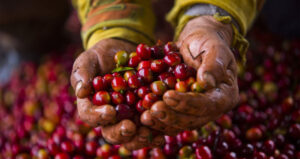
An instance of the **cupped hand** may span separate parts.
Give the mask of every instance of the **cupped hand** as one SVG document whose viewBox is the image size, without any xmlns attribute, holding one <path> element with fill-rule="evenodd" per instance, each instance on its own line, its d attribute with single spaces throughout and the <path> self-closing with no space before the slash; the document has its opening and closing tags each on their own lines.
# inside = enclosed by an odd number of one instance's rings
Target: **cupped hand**
<svg viewBox="0 0 300 159">
<path fill-rule="evenodd" d="M 191 92 L 183 93 L 172 90 L 166 92 L 163 96 L 163 101 L 159 101 L 154 104 L 151 109 L 144 112 L 141 117 L 141 122 L 146 125 L 154 129 L 159 130 L 168 135 L 174 135 L 183 130 L 190 130 L 199 128 L 208 122 L 216 119 L 224 113 L 230 110 L 238 103 L 239 95 L 237 80 L 237 67 L 235 59 L 230 47 L 233 33 L 230 24 L 223 24 L 217 21 L 211 16 L 200 16 L 189 21 L 181 33 L 177 42 L 178 47 L 186 64 L 196 69 L 197 71 L 197 81 L 206 91 L 203 93 L 195 93 Z"/>
<path fill-rule="evenodd" d="M 102 75 L 110 72 L 114 69 L 115 65 L 113 58 L 115 53 L 121 50 L 126 50 L 124 51 L 130 52 L 135 50 L 135 45 L 121 40 L 111 39 L 106 39 L 100 41 L 91 48 L 80 54 L 75 61 L 73 67 L 71 78 L 71 83 L 73 88 L 74 88 L 77 99 L 77 108 L 80 119 L 86 123 L 93 127 L 98 126 L 102 126 L 103 135 L 105 139 L 109 142 L 117 144 L 128 142 L 133 138 L 136 133 L 136 125 L 130 120 L 123 120 L 115 124 L 116 118 L 116 112 L 114 107 L 110 105 L 105 105 L 97 106 L 93 104 L 89 97 L 93 94 L 92 82 L 93 78 L 98 75 Z"/>
<path fill-rule="evenodd" d="M 91 126 L 95 127 L 100 125 L 102 129 L 102 134 L 106 141 L 113 144 L 124 144 L 125 147 L 130 150 L 138 149 L 144 147 L 154 147 L 161 146 L 164 142 L 162 134 L 153 136 L 152 132 L 154 132 L 148 128 L 144 127 L 137 128 L 133 121 L 125 119 L 115 124 L 116 118 L 116 112 L 114 107 L 110 105 L 105 105 L 97 106 L 93 104 L 89 97 L 93 93 L 92 82 L 93 78 L 97 75 L 102 75 L 110 72 L 116 67 L 113 59 L 116 52 L 123 50 L 129 53 L 135 50 L 136 46 L 128 42 L 114 39 L 107 39 L 98 42 L 96 45 L 84 52 L 75 60 L 72 71 L 71 80 L 72 87 L 74 88 L 77 99 L 77 108 L 80 119 Z"/>
</svg>

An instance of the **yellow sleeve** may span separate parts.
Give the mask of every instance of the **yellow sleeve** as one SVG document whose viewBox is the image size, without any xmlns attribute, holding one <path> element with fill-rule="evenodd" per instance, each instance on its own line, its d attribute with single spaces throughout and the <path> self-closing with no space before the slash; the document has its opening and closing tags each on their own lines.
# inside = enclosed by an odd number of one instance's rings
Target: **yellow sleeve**
<svg viewBox="0 0 300 159">
<path fill-rule="evenodd" d="M 82 24 L 81 34 L 84 48 L 86 49 L 91 47 L 99 41 L 105 39 L 110 38 L 114 38 L 126 40 L 138 44 L 138 43 L 153 44 L 154 42 L 154 35 L 153 33 L 155 20 L 150 0 L 73 0 L 73 6 L 77 9 L 80 20 Z"/>
<path fill-rule="evenodd" d="M 201 3 L 210 4 L 214 5 L 228 12 L 238 23 L 242 34 L 245 35 L 247 31 L 251 25 L 254 20 L 264 1 L 265 0 L 176 0 L 175 5 L 166 18 L 176 27 L 179 21 L 180 17 L 186 9 L 193 5 Z"/>
<path fill-rule="evenodd" d="M 175 41 L 187 22 L 194 17 L 190 16 L 184 14 L 187 9 L 192 6 L 198 4 L 210 4 L 218 7 L 226 11 L 231 16 L 219 16 L 219 14 L 214 14 L 215 19 L 224 23 L 231 23 L 234 32 L 233 39 L 231 47 L 236 49 L 240 54 L 242 59 L 242 63 L 245 64 L 246 60 L 246 54 L 249 44 L 247 40 L 244 37 L 248 30 L 251 26 L 257 14 L 262 7 L 265 0 L 176 0 L 173 8 L 167 16 L 167 20 L 176 28 L 175 33 Z M 239 26 L 236 26 L 232 23 L 232 16 Z M 238 31 L 237 27 L 240 29 Z"/>
</svg>

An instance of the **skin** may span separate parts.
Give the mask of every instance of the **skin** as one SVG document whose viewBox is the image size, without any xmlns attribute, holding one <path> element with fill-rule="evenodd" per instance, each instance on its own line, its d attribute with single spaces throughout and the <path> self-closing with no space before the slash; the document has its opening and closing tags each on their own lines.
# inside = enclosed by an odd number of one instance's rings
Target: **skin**
<svg viewBox="0 0 300 159">
<path fill-rule="evenodd" d="M 217 21 L 211 16 L 200 16 L 189 21 L 181 33 L 177 42 L 177 45 L 181 53 L 186 64 L 196 69 L 197 71 L 197 82 L 206 89 L 205 93 L 193 93 L 191 92 L 183 93 L 173 90 L 167 91 L 163 96 L 163 101 L 159 101 L 154 104 L 151 109 L 144 112 L 141 117 L 141 122 L 149 127 L 160 131 L 168 135 L 174 135 L 183 130 L 191 130 L 199 128 L 208 122 L 215 120 L 220 116 L 233 108 L 238 103 L 239 95 L 237 81 L 237 67 L 235 59 L 230 47 L 233 35 L 231 26 L 228 24 L 223 24 Z"/>
<path fill-rule="evenodd" d="M 230 46 L 232 39 L 232 29 L 230 25 L 225 25 L 217 21 L 212 16 L 201 16 L 191 20 L 184 28 L 177 42 L 178 47 L 186 64 L 197 70 L 197 81 L 206 89 L 206 93 L 182 93 L 172 90 L 166 92 L 163 96 L 163 101 L 158 101 L 148 110 L 141 115 L 141 121 L 145 126 L 137 128 L 135 124 L 129 120 L 125 120 L 115 123 L 116 113 L 112 105 L 93 106 L 91 102 L 87 97 L 91 95 L 92 87 L 91 81 L 95 75 L 109 73 L 116 65 L 112 63 L 114 54 L 118 51 L 123 50 L 130 52 L 136 49 L 133 44 L 124 41 L 113 39 L 108 39 L 100 41 L 92 48 L 81 54 L 74 63 L 73 69 L 71 77 L 71 82 L 77 97 L 77 106 L 79 115 L 82 120 L 92 126 L 101 125 L 104 138 L 109 142 L 116 144 L 124 144 L 126 148 L 131 150 L 141 148 L 146 146 L 153 147 L 159 146 L 164 143 L 162 135 L 154 136 L 152 141 L 148 140 L 151 135 L 151 129 L 158 130 L 164 134 L 169 135 L 174 135 L 183 130 L 190 130 L 199 128 L 208 122 L 217 119 L 219 116 L 233 108 L 238 103 L 237 67 L 235 59 L 231 51 Z"/>
<path fill-rule="evenodd" d="M 97 75 L 103 75 L 112 71 L 115 67 L 115 63 L 113 62 L 114 54 L 119 51 L 124 50 L 129 53 L 135 50 L 136 46 L 130 43 L 121 40 L 113 39 L 106 39 L 100 41 L 91 48 L 79 55 L 73 64 L 73 68 L 71 76 L 71 83 L 73 88 L 74 88 L 77 99 L 77 108 L 80 119 L 91 126 L 94 127 L 101 125 L 102 129 L 102 133 L 104 138 L 109 142 L 113 144 L 124 144 L 127 148 L 131 150 L 141 148 L 147 146 L 154 147 L 162 145 L 164 141 L 162 135 L 154 136 L 151 143 L 148 139 L 151 132 L 150 128 L 143 127 L 137 128 L 135 124 L 130 120 L 123 120 L 116 123 L 116 112 L 114 107 L 110 105 L 106 105 L 98 106 L 93 105 L 89 97 L 91 96 L 93 90 L 92 86 L 92 82 L 93 78 Z"/>
</svg>

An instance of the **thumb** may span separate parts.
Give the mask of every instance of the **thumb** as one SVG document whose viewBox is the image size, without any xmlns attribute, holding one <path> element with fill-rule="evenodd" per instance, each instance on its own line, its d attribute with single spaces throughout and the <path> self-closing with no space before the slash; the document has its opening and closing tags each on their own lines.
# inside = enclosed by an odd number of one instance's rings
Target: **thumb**
<svg viewBox="0 0 300 159">
<path fill-rule="evenodd" d="M 76 59 L 74 63 L 72 72 L 71 77 L 71 83 L 77 97 L 82 98 L 86 97 L 90 95 L 92 91 L 92 84 L 91 84 L 93 79 L 97 73 L 99 68 L 98 63 L 98 61 L 96 55 L 92 53 L 84 52 Z"/>
</svg>

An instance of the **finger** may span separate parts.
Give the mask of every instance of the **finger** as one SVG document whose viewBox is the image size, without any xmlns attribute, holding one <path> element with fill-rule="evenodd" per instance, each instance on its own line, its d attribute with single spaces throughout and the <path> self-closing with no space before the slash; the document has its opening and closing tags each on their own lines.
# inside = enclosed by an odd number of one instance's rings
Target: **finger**
<svg viewBox="0 0 300 159">
<path fill-rule="evenodd" d="M 215 36 L 209 36 L 200 31 L 200 33 L 196 32 L 188 36 L 184 41 L 180 49 L 181 54 L 182 53 L 184 60 L 188 65 L 193 67 L 198 70 L 197 81 L 201 84 L 208 89 L 215 87 L 219 83 L 226 80 L 226 70 L 229 64 L 234 57 L 226 43 L 220 40 L 217 33 L 212 35 L 217 35 Z"/>
<path fill-rule="evenodd" d="M 102 133 L 105 140 L 112 144 L 119 144 L 130 141 L 133 136 L 136 132 L 136 126 L 132 121 L 128 120 L 123 120 L 117 124 L 113 125 L 105 126 L 102 127 Z"/>
<path fill-rule="evenodd" d="M 101 125 L 105 125 L 110 124 L 114 122 L 116 117 L 116 112 L 114 108 L 110 105 L 108 105 L 94 106 L 91 101 L 87 98 L 77 98 L 77 106 L 78 114 L 81 120 L 93 127 Z"/>
<path fill-rule="evenodd" d="M 239 99 L 237 82 L 235 79 L 231 85 L 223 83 L 219 84 L 219 88 L 215 88 L 208 91 L 204 93 L 183 93 L 173 90 L 169 91 L 164 94 L 163 99 L 167 106 L 177 112 L 180 112 L 191 115 L 200 116 L 202 117 L 208 115 L 217 115 L 220 113 L 225 112 L 231 109 L 237 104 Z"/>
<path fill-rule="evenodd" d="M 151 143 L 150 147 L 160 147 L 164 145 L 165 144 L 165 140 L 163 135 L 158 135 L 157 137 L 156 135 Z"/>
<path fill-rule="evenodd" d="M 215 45 L 208 48 L 207 53 L 204 53 L 202 57 L 202 63 L 200 67 L 198 68 L 197 73 L 197 81 L 203 86 L 209 89 L 209 88 L 213 88 L 217 86 L 218 84 L 223 83 L 229 83 L 228 79 L 227 70 L 229 65 L 234 59 L 233 55 L 230 50 L 228 46 L 221 44 L 215 44 Z M 207 44 L 210 45 L 214 45 L 212 44 Z"/>
<path fill-rule="evenodd" d="M 156 118 L 151 115 L 150 110 L 146 110 L 141 116 L 141 120 L 142 124 L 143 124 L 151 128 L 159 131 L 164 133 L 165 134 L 172 136 L 174 136 L 183 130 L 184 129 L 179 129 L 175 128 L 172 126 L 168 126 L 160 121 Z"/>
<path fill-rule="evenodd" d="M 73 88 L 74 88 L 76 96 L 80 98 L 82 98 L 86 97 L 90 95 L 92 91 L 92 84 L 91 84 L 93 79 L 98 72 L 99 68 L 98 60 L 96 55 L 88 52 L 84 52 L 76 59 L 74 63 L 72 72 L 71 77 L 71 83 Z"/>
<path fill-rule="evenodd" d="M 193 92 L 185 93 L 179 92 L 174 90 L 170 90 L 165 93 L 163 97 L 163 100 L 169 108 L 174 110 L 180 112 L 188 114 L 198 116 L 200 116 L 207 115 L 203 113 L 208 111 L 204 110 L 207 109 L 209 107 L 213 107 L 215 102 L 208 97 L 210 96 L 207 96 L 208 92 L 204 93 L 206 94 L 200 93 L 191 93 Z"/>
<path fill-rule="evenodd" d="M 125 148 L 129 150 L 135 150 L 140 148 L 147 147 L 149 146 L 151 141 L 149 140 L 153 137 L 152 136 L 150 129 L 145 127 L 140 127 L 138 130 L 137 134 L 134 137 L 131 141 L 124 144 Z"/>
<path fill-rule="evenodd" d="M 160 101 L 161 102 L 157 102 L 151 107 L 150 111 L 151 115 L 155 117 L 160 121 L 169 126 L 173 126 L 174 128 L 181 129 L 185 129 L 183 130 L 190 129 L 194 129 L 195 122 L 199 124 L 199 126 L 204 124 L 206 124 L 199 121 L 200 117 L 198 116 L 188 115 L 180 112 L 176 112 L 168 107 L 164 102 Z M 201 116 L 202 119 L 204 119 L 208 118 L 206 114 L 205 116 Z"/>
<path fill-rule="evenodd" d="M 131 141 L 124 144 L 125 148 L 129 150 L 134 150 L 139 149 L 145 147 L 158 147 L 163 145 L 164 143 L 164 139 L 163 135 L 153 136 L 152 131 L 151 129 L 144 127 L 140 127 L 137 134 Z"/>
</svg>

